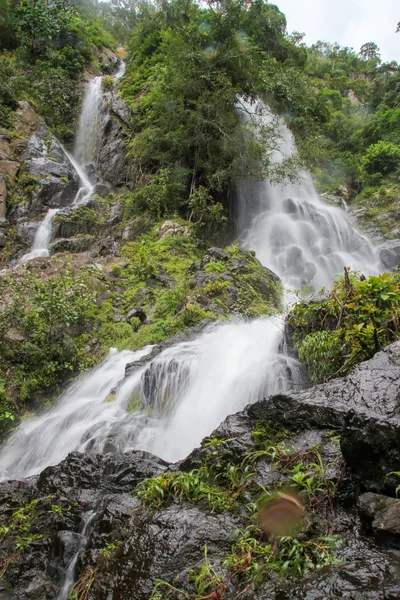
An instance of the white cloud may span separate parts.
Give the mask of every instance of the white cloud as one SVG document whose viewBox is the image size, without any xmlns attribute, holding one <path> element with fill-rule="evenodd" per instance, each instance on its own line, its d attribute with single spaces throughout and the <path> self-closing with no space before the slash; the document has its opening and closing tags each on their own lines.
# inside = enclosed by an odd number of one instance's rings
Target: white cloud
<svg viewBox="0 0 400 600">
<path fill-rule="evenodd" d="M 353 47 L 357 52 L 363 43 L 373 41 L 380 47 L 381 56 L 384 61 L 396 60 L 400 63 L 400 33 L 395 33 L 397 24 L 400 20 L 400 5 L 398 0 L 346 0 L 276 0 L 275 2 L 281 11 L 286 15 L 289 32 L 296 30 L 306 33 L 305 42 L 309 45 L 319 40 L 330 42 L 337 42 L 344 46 Z"/>
</svg>

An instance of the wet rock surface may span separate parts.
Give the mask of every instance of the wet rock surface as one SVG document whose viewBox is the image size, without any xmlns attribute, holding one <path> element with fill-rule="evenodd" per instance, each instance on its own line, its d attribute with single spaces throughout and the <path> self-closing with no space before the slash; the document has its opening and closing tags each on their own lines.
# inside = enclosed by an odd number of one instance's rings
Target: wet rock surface
<svg viewBox="0 0 400 600">
<path fill-rule="evenodd" d="M 396 479 L 382 478 L 382 468 L 390 470 L 397 459 L 398 391 L 400 343 L 395 343 L 355 369 L 348 377 L 285 396 L 279 395 L 263 400 L 228 418 L 182 462 L 171 465 L 145 452 L 97 455 L 72 453 L 59 465 L 45 469 L 41 474 L 25 481 L 3 482 L 0 486 L 0 526 L 10 528 L 4 536 L 1 554 L 3 578 L 0 598 L 55 598 L 63 582 L 67 568 L 80 546 L 84 515 L 95 514 L 86 533 L 88 543 L 78 557 L 76 578 L 91 577 L 88 599 L 149 600 L 156 580 L 161 579 L 194 598 L 189 572 L 207 564 L 224 583 L 222 598 L 323 600 L 333 598 L 388 600 L 399 598 L 400 554 L 400 500 L 395 498 Z M 248 506 L 265 490 L 272 491 L 281 485 L 288 485 L 287 474 L 266 453 L 248 463 L 253 473 L 233 509 L 212 512 L 206 505 L 175 496 L 157 509 L 146 506 L 137 492 L 141 481 L 169 472 L 177 475 L 215 464 L 223 472 L 224 465 L 242 469 L 250 453 L 264 447 L 269 434 L 258 431 L 265 423 L 284 428 L 279 447 L 291 449 L 288 457 L 318 457 L 325 466 L 325 477 L 334 484 L 335 493 L 328 502 L 320 496 L 320 503 L 307 508 L 302 541 L 312 539 L 315 533 L 340 536 L 341 542 L 336 551 L 336 563 L 308 573 L 304 576 L 278 578 L 273 572 L 259 584 L 246 580 L 223 564 L 238 534 L 249 526 Z M 358 437 L 353 433 L 356 416 L 358 431 L 363 432 L 364 451 L 360 450 Z M 370 492 L 381 485 L 384 495 Z M 126 369 L 131 372 L 140 365 L 133 364 Z M 380 429 L 384 424 L 386 428 L 385 439 Z M 357 501 L 360 484 L 363 492 Z M 337 443 L 340 434 L 342 451 Z"/>
</svg>

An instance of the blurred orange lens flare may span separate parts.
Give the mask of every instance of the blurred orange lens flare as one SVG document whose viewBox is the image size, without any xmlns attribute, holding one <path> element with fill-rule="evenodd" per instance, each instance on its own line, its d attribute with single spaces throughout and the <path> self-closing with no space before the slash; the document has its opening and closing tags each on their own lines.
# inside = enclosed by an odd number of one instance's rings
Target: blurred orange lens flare
<svg viewBox="0 0 400 600">
<path fill-rule="evenodd" d="M 302 522 L 304 511 L 304 507 L 298 497 L 289 493 L 279 493 L 264 501 L 259 512 L 259 525 L 269 536 L 285 536 L 293 534 L 299 527 Z"/>
</svg>

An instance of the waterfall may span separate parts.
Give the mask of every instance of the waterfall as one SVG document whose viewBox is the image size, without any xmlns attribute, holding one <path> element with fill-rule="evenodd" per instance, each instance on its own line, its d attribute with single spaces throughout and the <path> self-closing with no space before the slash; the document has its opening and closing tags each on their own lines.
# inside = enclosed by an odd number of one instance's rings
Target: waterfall
<svg viewBox="0 0 400 600">
<path fill-rule="evenodd" d="M 97 154 L 101 137 L 101 129 L 100 125 L 101 117 L 101 108 L 103 95 L 102 86 L 102 77 L 97 77 L 89 82 L 84 99 L 80 116 L 79 125 L 74 151 L 74 157 L 82 164 L 87 164 L 92 162 L 96 163 Z"/>
<path fill-rule="evenodd" d="M 74 151 L 72 155 L 63 148 L 64 152 L 79 176 L 81 185 L 72 203 L 72 207 L 78 207 L 88 202 L 93 193 L 95 186 L 85 170 L 84 166 L 90 163 L 96 164 L 97 155 L 101 141 L 102 129 L 102 106 L 103 102 L 102 77 L 96 77 L 88 83 L 82 107 Z M 60 209 L 49 209 L 45 218 L 40 224 L 36 233 L 31 251 L 20 259 L 19 264 L 23 263 L 38 257 L 49 257 L 49 246 L 52 234 L 52 223 L 55 216 Z M 126 68 L 125 62 L 121 62 L 113 78 L 118 79 L 124 75 Z"/>
<path fill-rule="evenodd" d="M 21 257 L 19 264 L 26 262 L 38 257 L 45 257 L 49 256 L 49 245 L 52 233 L 52 223 L 55 216 L 59 210 L 57 209 L 49 209 L 45 218 L 40 224 L 35 235 L 33 246 L 31 251 Z"/>
<path fill-rule="evenodd" d="M 88 540 L 88 531 L 92 522 L 93 522 L 96 516 L 96 512 L 93 511 L 89 511 L 83 514 L 80 536 L 80 541 L 76 552 L 70 563 L 66 572 L 64 582 L 57 597 L 57 600 L 68 600 L 71 589 L 74 584 L 76 567 L 79 556 L 79 554 L 84 552 L 86 548 Z"/>
<path fill-rule="evenodd" d="M 46 466 L 57 463 L 73 450 L 97 453 L 137 449 L 150 451 L 169 461 L 183 458 L 228 415 L 265 396 L 298 388 L 303 383 L 300 363 L 285 352 L 282 318 L 272 317 L 248 321 L 239 319 L 211 325 L 197 338 L 166 349 L 146 364 L 142 362 L 149 350 L 114 352 L 98 367 L 74 383 L 49 412 L 23 423 L 2 449 L 0 474 L 3 478 L 24 477 L 38 473 Z M 345 266 L 359 269 L 367 275 L 378 268 L 375 252 L 368 240 L 354 229 L 347 220 L 345 212 L 320 201 L 307 173 L 301 173 L 296 184 L 274 185 L 268 182 L 243 181 L 238 185 L 240 238 L 243 245 L 254 250 L 263 264 L 279 273 L 286 289 L 293 287 L 331 285 L 334 275 L 342 272 Z M 292 137 L 282 122 L 281 127 L 282 142 L 274 157 L 276 162 L 297 152 Z M 248 105 L 245 113 L 252 119 L 269 119 L 256 107 Z M 124 377 L 125 367 L 132 362 L 128 376 Z"/>
<path fill-rule="evenodd" d="M 319 199 L 309 174 L 305 171 L 298 173 L 298 182 L 292 183 L 272 184 L 268 181 L 244 180 L 238 184 L 238 213 L 241 243 L 243 247 L 254 250 L 259 260 L 277 274 L 288 288 L 301 289 L 303 285 L 313 286 L 317 291 L 324 287 L 330 288 L 334 276 L 343 272 L 344 267 L 349 266 L 366 274 L 379 271 L 379 263 L 375 250 L 367 238 L 359 233 L 347 220 L 345 211 L 340 207 L 331 206 Z M 296 149 L 293 136 L 281 120 L 279 147 L 272 156 L 272 163 L 296 156 Z M 244 120 L 252 122 L 261 127 L 271 121 L 271 115 L 262 103 L 250 104 L 242 101 Z"/>
</svg>

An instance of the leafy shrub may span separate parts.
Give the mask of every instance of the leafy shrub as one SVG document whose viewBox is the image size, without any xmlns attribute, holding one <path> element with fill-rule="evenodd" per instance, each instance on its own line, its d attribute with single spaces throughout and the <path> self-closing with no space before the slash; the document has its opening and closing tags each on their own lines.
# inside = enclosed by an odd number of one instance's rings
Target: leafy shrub
<svg viewBox="0 0 400 600">
<path fill-rule="evenodd" d="M 102 79 L 102 87 L 104 91 L 109 91 L 113 89 L 114 83 L 114 78 L 109 76 L 104 76 Z"/>
<path fill-rule="evenodd" d="M 232 500 L 228 492 L 210 483 L 210 474 L 205 466 L 187 473 L 181 473 L 167 472 L 154 478 L 147 479 L 140 483 L 138 487 L 138 495 L 147 506 L 154 509 L 159 509 L 175 498 L 181 501 L 185 499 L 191 502 L 206 504 L 211 509 L 217 511 L 222 511 L 227 509 L 231 506 Z"/>
<path fill-rule="evenodd" d="M 91 313 L 96 294 L 91 289 L 85 276 L 73 277 L 69 274 L 55 276 L 43 281 L 36 275 L 26 272 L 23 277 L 11 275 L 0 280 L 0 289 L 3 300 L 0 306 L 0 352 L 7 386 L 13 385 L 18 391 L 19 400 L 28 400 L 33 394 L 56 384 L 63 377 L 73 370 L 83 368 L 88 362 L 88 358 L 83 351 L 79 336 L 85 328 L 85 319 Z"/>
<path fill-rule="evenodd" d="M 74 123 L 78 102 L 80 96 L 76 89 L 76 83 L 75 79 L 70 77 L 67 71 L 60 67 L 51 68 L 44 62 L 39 62 L 32 71 L 32 85 L 34 97 L 39 106 L 40 111 L 49 126 L 53 127 L 58 135 L 62 138 L 71 137 L 74 133 Z"/>
<path fill-rule="evenodd" d="M 294 307 L 288 317 L 288 323 L 293 331 L 292 335 L 295 348 L 309 370 L 313 381 L 320 381 L 333 376 L 346 374 L 360 361 L 371 358 L 373 354 L 398 337 L 400 312 L 400 291 L 396 276 L 388 273 L 366 279 L 346 271 L 344 277 L 338 278 L 331 293 L 327 299 L 321 302 L 311 302 L 303 301 Z"/>
<path fill-rule="evenodd" d="M 384 175 L 392 172 L 400 168 L 400 147 L 390 142 L 381 141 L 370 146 L 369 147 L 364 157 L 364 168 L 367 174 L 374 174 L 378 173 Z"/>
</svg>

